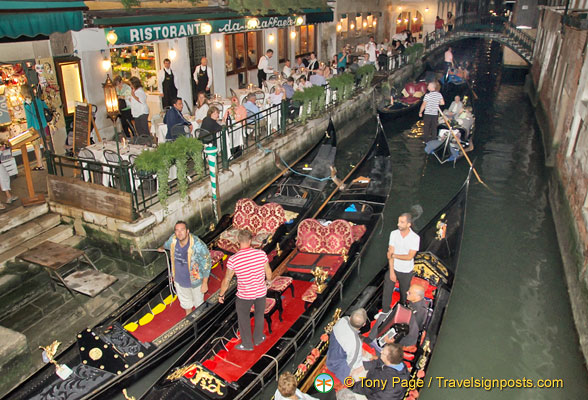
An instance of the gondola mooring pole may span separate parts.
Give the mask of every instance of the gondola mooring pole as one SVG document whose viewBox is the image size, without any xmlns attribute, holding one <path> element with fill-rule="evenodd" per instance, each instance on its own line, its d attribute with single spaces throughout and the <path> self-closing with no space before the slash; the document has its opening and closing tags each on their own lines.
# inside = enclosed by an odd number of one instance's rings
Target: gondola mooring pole
<svg viewBox="0 0 588 400">
<path fill-rule="evenodd" d="M 206 155 L 209 168 L 209 172 L 211 183 L 211 193 L 213 205 L 213 209 L 215 217 L 216 222 L 219 222 L 220 213 L 220 209 L 218 199 L 218 190 L 217 163 L 217 159 L 218 147 L 210 145 L 203 150 Z"/>
</svg>

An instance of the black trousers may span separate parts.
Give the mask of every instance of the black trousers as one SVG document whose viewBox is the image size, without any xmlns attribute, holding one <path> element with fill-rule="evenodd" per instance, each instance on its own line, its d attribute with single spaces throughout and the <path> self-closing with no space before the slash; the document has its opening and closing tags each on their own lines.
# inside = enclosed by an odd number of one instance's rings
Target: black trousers
<svg viewBox="0 0 588 400">
<path fill-rule="evenodd" d="M 134 117 L 136 130 L 138 135 L 145 135 L 149 136 L 150 135 L 148 122 L 148 118 L 149 114 L 144 114 L 140 116 L 136 118 L 135 119 Z"/>
<path fill-rule="evenodd" d="M 423 117 L 424 126 L 423 131 L 423 137 L 425 141 L 433 140 L 436 136 L 436 130 L 438 123 L 438 118 L 436 114 L 432 115 L 424 114 Z"/>
<path fill-rule="evenodd" d="M 384 287 L 382 298 L 382 311 L 387 312 L 391 310 L 390 303 L 391 305 L 394 290 L 395 282 L 390 279 L 390 275 L 389 271 L 385 274 Z M 406 304 L 407 298 L 407 292 L 410 286 L 411 281 L 414 274 L 413 272 L 405 273 L 395 271 L 396 276 L 399 283 L 400 299 L 400 304 Z"/>
<path fill-rule="evenodd" d="M 264 70 L 260 69 L 258 69 L 258 75 L 257 73 L 258 80 L 258 84 L 259 88 L 262 88 L 262 83 L 267 79 L 267 75 Z"/>
<path fill-rule="evenodd" d="M 237 297 L 235 302 L 238 319 L 238 324 L 243 346 L 249 348 L 254 348 L 254 343 L 259 344 L 262 340 L 263 335 L 265 302 L 266 296 L 251 300 L 245 300 Z M 254 306 L 254 323 L 253 340 L 250 323 L 250 311 L 253 304 Z"/>
<path fill-rule="evenodd" d="M 131 125 L 132 117 L 130 108 L 125 110 L 121 110 L 120 113 L 120 117 L 122 128 L 124 132 L 127 137 L 131 137 L 132 130 Z"/>
</svg>

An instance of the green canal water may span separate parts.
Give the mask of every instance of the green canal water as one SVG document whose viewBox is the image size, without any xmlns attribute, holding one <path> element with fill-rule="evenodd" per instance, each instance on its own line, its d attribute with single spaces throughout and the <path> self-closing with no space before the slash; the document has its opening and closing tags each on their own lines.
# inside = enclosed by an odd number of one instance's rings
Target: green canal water
<svg viewBox="0 0 588 400">
<path fill-rule="evenodd" d="M 425 382 L 432 376 L 431 387 L 421 392 L 420 400 L 449 399 L 527 399 L 531 400 L 588 399 L 588 375 L 573 322 L 554 225 L 547 197 L 547 173 L 540 134 L 521 82 L 509 83 L 500 65 L 501 51 L 497 44 L 470 41 L 455 50 L 457 60 L 468 58 L 475 62 L 476 118 L 475 148 L 471 155 L 480 174 L 492 191 L 473 181 L 470 190 L 465 231 L 458 271 L 453 291 Z M 422 205 L 424 212 L 417 224 L 421 226 L 457 192 L 468 173 L 467 161 L 461 160 L 455 165 L 441 165 L 425 156 L 422 141 L 410 133 L 416 117 L 409 117 L 384 125 L 393 156 L 394 186 L 386 208 L 382 232 L 374 237 L 361 265 L 361 271 L 353 275 L 345 289 L 343 301 L 334 306 L 346 308 L 383 265 L 390 230 L 394 229 L 398 215 L 416 204 Z M 439 376 L 448 379 L 480 378 L 501 379 L 562 379 L 564 388 L 547 389 L 454 389 L 439 387 Z M 374 135 L 376 123 L 374 119 L 340 145 L 337 166 L 341 174 L 352 166 L 369 147 Z M 168 367 L 168 361 L 129 389 L 137 397 Z M 329 318 L 318 327 L 314 339 L 285 367 L 292 372 L 316 342 Z M 277 386 L 273 382 L 257 399 L 270 399 Z"/>
</svg>

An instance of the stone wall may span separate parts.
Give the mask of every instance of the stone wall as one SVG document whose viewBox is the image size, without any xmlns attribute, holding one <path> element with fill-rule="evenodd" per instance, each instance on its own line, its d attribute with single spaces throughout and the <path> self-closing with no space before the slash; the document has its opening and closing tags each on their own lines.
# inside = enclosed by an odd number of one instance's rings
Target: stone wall
<svg viewBox="0 0 588 400">
<path fill-rule="evenodd" d="M 586 123 L 588 119 L 588 64 L 586 55 L 588 31 L 561 25 L 561 11 L 546 8 L 542 10 L 532 68 L 527 84 L 530 97 L 536 108 L 536 118 L 541 129 L 547 158 L 546 163 L 554 168 L 550 179 L 549 196 L 557 232 L 558 241 L 562 256 L 572 310 L 585 359 L 588 361 L 588 171 L 588 129 Z"/>
</svg>

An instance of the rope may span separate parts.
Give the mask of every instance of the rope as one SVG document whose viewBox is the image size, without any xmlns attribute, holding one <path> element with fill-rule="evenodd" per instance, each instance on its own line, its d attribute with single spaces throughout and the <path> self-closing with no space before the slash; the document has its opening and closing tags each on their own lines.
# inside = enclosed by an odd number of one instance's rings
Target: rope
<svg viewBox="0 0 588 400">
<path fill-rule="evenodd" d="M 321 182 L 333 179 L 330 176 L 328 177 L 320 178 L 314 177 L 310 175 L 299 172 L 290 167 L 290 166 L 278 153 L 277 155 L 280 160 L 286 167 L 289 170 L 293 173 L 298 175 L 312 179 Z M 264 154 L 268 154 L 276 151 L 273 151 L 275 150 L 265 148 L 259 143 L 257 143 L 258 148 L 263 151 L 264 151 Z"/>
<path fill-rule="evenodd" d="M 271 359 L 275 362 L 276 372 L 276 381 L 278 381 L 279 375 L 279 367 L 278 362 L 276 358 L 267 354 L 263 354 L 262 357 L 267 357 Z"/>
<path fill-rule="evenodd" d="M 177 295 L 177 293 L 173 284 L 172 276 L 171 265 L 167 251 L 164 250 L 168 273 L 168 284 L 170 291 L 173 296 Z M 158 252 L 159 254 L 159 249 L 137 249 L 133 248 L 132 250 L 138 251 L 141 254 L 142 251 L 153 252 Z"/>
</svg>

